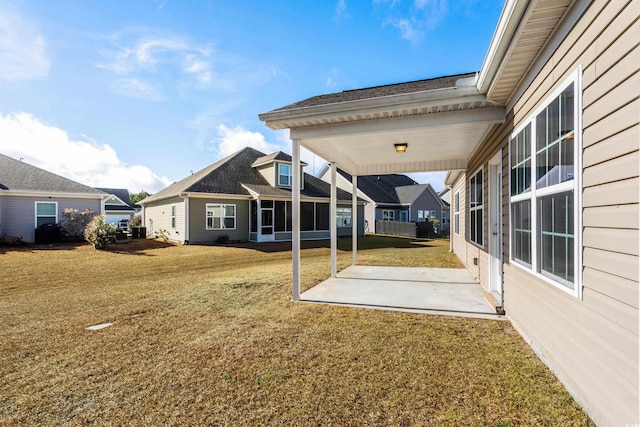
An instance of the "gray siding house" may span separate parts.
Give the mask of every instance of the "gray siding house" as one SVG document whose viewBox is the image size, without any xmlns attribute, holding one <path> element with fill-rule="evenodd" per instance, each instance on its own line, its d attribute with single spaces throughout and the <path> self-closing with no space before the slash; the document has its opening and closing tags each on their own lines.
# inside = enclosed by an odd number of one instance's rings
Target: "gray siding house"
<svg viewBox="0 0 640 427">
<path fill-rule="evenodd" d="M 99 214 L 104 213 L 104 201 L 109 195 L 98 190 L 36 167 L 2 154 L 0 154 L 0 236 L 11 237 L 21 237 L 26 242 L 35 242 L 35 229 L 43 224 L 58 223 L 65 209 L 69 208 L 81 211 L 88 209 Z"/>
<path fill-rule="evenodd" d="M 128 189 L 112 188 L 98 188 L 96 189 L 109 195 L 104 204 L 105 210 L 105 221 L 112 224 L 116 225 L 120 222 L 129 220 L 131 216 L 136 212 L 132 205 L 129 194 Z"/>
<path fill-rule="evenodd" d="M 408 176 L 399 174 L 384 174 L 380 175 L 359 176 L 357 181 L 358 195 L 366 201 L 365 212 L 366 228 L 368 232 L 376 232 L 376 221 L 387 220 L 405 222 L 424 222 L 437 219 L 439 224 L 438 229 L 446 233 L 449 227 L 448 212 L 445 204 L 429 184 L 419 184 Z M 346 191 L 352 192 L 352 175 L 338 168 L 336 186 Z M 325 165 L 318 173 L 318 177 L 329 184 L 330 181 L 330 165 Z"/>
<path fill-rule="evenodd" d="M 511 323 L 599 426 L 639 425 L 640 419 L 639 369 L 639 274 L 640 22 L 640 2 L 575 0 L 537 1 L 507 0 L 482 66 L 477 72 L 317 96 L 259 115 L 271 129 L 289 128 L 295 154 L 302 146 L 355 176 L 426 171 L 450 171 L 445 182 L 452 186 L 453 250 L 504 310 Z M 407 153 L 394 153 L 394 145 L 401 137 Z M 298 271 L 299 258 L 294 253 L 293 272 Z M 300 278 L 294 274 L 294 294 Z"/>
<path fill-rule="evenodd" d="M 292 184 L 292 158 L 287 154 L 279 152 L 268 155 L 252 148 L 247 147 L 179 181 L 141 201 L 143 221 L 149 235 L 165 234 L 172 241 L 186 244 L 213 243 L 224 236 L 233 241 L 254 241 L 259 242 L 291 240 L 292 220 L 291 190 Z M 329 239 L 330 189 L 328 184 L 310 175 L 303 173 L 301 197 L 301 226 L 303 239 Z M 338 236 L 351 236 L 352 194 L 341 190 L 337 194 L 337 207 L 336 216 Z M 364 203 L 358 204 L 359 234 L 363 235 Z"/>
</svg>

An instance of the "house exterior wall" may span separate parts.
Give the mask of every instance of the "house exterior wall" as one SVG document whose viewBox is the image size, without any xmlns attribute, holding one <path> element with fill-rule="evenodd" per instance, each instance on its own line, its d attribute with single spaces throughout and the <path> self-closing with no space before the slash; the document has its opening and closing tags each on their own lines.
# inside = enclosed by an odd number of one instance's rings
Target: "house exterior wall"
<svg viewBox="0 0 640 427">
<path fill-rule="evenodd" d="M 2 233 L 8 236 L 21 236 L 25 242 L 35 242 L 35 236 L 36 221 L 35 216 L 35 202 L 57 202 L 57 210 L 58 220 L 59 222 L 65 209 L 68 208 L 76 209 L 80 211 L 87 209 L 94 211 L 97 215 L 101 213 L 101 199 L 63 197 L 33 196 L 18 196 L 2 195 L 0 198 L 0 208 L 2 212 Z"/>
<path fill-rule="evenodd" d="M 412 204 L 410 208 L 410 215 L 409 222 L 418 222 L 418 210 L 436 210 L 436 219 L 441 220 L 442 214 L 442 206 L 439 200 L 439 198 L 435 198 L 433 194 L 428 189 L 424 189 L 426 190 L 419 196 L 416 199 Z"/>
<path fill-rule="evenodd" d="M 365 224 L 364 232 L 371 233 L 375 233 L 376 209 L 376 203 L 368 196 L 358 189 L 357 194 L 358 197 L 366 201 L 366 205 L 364 207 L 364 218 L 359 220 L 361 224 Z M 352 183 L 339 173 L 336 173 L 336 187 L 353 194 L 353 188 Z M 322 180 L 328 183 L 331 183 L 330 170 L 328 167 L 326 172 L 319 177 Z M 366 224 L 361 221 L 366 221 Z"/>
<path fill-rule="evenodd" d="M 237 199 L 227 199 L 189 198 L 189 243 L 214 243 L 222 235 L 227 235 L 231 241 L 247 241 L 249 238 L 250 213 L 249 208 L 249 200 Z M 236 229 L 206 230 L 206 205 L 209 203 L 232 204 L 236 206 Z"/>
<path fill-rule="evenodd" d="M 184 199 L 178 197 L 149 203 L 145 205 L 144 212 L 143 224 L 146 228 L 147 236 L 157 235 L 162 230 L 166 230 L 169 240 L 175 242 L 184 243 L 186 234 L 185 227 L 185 204 Z M 175 206 L 176 216 L 175 227 L 172 226 L 172 206 Z"/>
<path fill-rule="evenodd" d="M 640 32 L 640 9 L 637 2 L 593 2 L 562 42 L 508 111 L 506 123 L 494 127 L 469 162 L 465 185 L 478 168 L 484 168 L 483 184 L 486 201 L 488 161 L 498 150 L 502 150 L 503 182 L 502 213 L 504 307 L 510 320 L 546 364 L 551 368 L 599 426 L 630 425 L 639 421 L 638 366 L 638 267 L 639 243 L 638 224 L 640 113 L 640 49 L 637 36 Z M 557 86 L 581 65 L 582 69 L 582 187 L 579 195 L 582 199 L 582 300 L 560 290 L 509 260 L 509 138 L 514 129 L 526 121 Z M 478 274 L 486 289 L 489 269 L 487 210 L 485 206 L 484 217 L 484 247 L 462 242 L 458 236 L 454 237 L 453 248 L 471 270 L 470 258 L 478 255 Z M 465 218 L 465 235 L 468 241 L 469 218 Z M 469 206 L 465 199 L 464 210 L 468 213 Z M 468 187 L 464 192 L 466 200 L 469 195 Z"/>
</svg>

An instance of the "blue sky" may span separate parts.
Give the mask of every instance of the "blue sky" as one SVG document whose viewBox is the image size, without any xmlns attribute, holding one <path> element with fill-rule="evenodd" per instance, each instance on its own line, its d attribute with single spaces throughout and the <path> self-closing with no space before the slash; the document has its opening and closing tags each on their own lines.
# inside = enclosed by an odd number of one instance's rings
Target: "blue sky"
<svg viewBox="0 0 640 427">
<path fill-rule="evenodd" d="M 154 192 L 249 144 L 266 153 L 291 150 L 287 131 L 272 132 L 258 118 L 258 114 L 316 95 L 479 70 L 503 5 L 502 1 L 463 0 L 259 1 L 235 0 L 231 2 L 170 0 L 126 1 L 83 0 L 61 2 L 0 0 L 0 152 L 92 186 L 117 187 Z M 411 174 L 420 182 L 429 182 L 441 189 L 443 174 Z M 309 174 L 322 166 L 324 160 L 303 152 Z"/>
</svg>

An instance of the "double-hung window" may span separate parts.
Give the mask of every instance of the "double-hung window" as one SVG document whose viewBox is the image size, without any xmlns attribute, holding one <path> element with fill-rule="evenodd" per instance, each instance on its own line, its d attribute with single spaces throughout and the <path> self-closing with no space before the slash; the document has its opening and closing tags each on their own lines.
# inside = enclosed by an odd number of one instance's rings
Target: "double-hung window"
<svg viewBox="0 0 640 427">
<path fill-rule="evenodd" d="M 206 230 L 229 229 L 236 229 L 236 206 L 233 204 L 206 204 Z"/>
<path fill-rule="evenodd" d="M 578 281 L 580 269 L 579 252 L 579 179 L 575 176 L 580 170 L 580 157 L 581 145 L 579 128 L 580 94 L 579 70 L 574 75 L 554 92 L 510 139 L 510 166 L 511 260 L 516 264 L 530 270 L 555 286 L 576 296 L 580 296 Z"/>
<path fill-rule="evenodd" d="M 471 177 L 469 188 L 470 212 L 470 241 L 481 246 L 483 245 L 483 228 L 484 222 L 483 195 L 483 172 L 481 168 L 476 174 Z"/>
<path fill-rule="evenodd" d="M 385 220 L 391 221 L 395 221 L 395 211 L 393 210 L 383 210 L 382 213 L 382 219 Z"/>
<path fill-rule="evenodd" d="M 348 207 L 336 207 L 336 214 L 337 218 L 336 219 L 337 227 L 347 227 L 351 226 L 352 216 L 352 208 Z"/>
<path fill-rule="evenodd" d="M 288 164 L 278 164 L 278 186 L 286 186 L 290 187 L 292 184 L 292 166 Z"/>
<path fill-rule="evenodd" d="M 35 224 L 36 228 L 44 224 L 55 224 L 58 222 L 57 217 L 57 202 L 35 202 L 36 213 Z"/>
<path fill-rule="evenodd" d="M 460 233 L 460 195 L 459 191 L 457 191 L 454 196 L 454 230 L 455 234 L 459 235 Z"/>
<path fill-rule="evenodd" d="M 173 205 L 171 207 L 171 227 L 175 229 L 176 227 L 176 207 L 177 206 Z"/>
</svg>

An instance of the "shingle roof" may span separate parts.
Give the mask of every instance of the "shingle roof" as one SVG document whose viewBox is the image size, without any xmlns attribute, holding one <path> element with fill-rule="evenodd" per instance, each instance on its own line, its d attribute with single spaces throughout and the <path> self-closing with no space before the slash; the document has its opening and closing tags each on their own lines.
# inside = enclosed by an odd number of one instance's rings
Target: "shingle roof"
<svg viewBox="0 0 640 427">
<path fill-rule="evenodd" d="M 431 90 L 455 87 L 456 81 L 462 78 L 472 77 L 477 74 L 474 72 L 454 75 L 402 83 L 392 84 L 360 89 L 350 90 L 335 93 L 315 96 L 271 111 L 281 111 L 299 108 L 316 106 L 383 97 L 388 96 L 428 91 Z"/>
<path fill-rule="evenodd" d="M 428 191 L 429 187 L 429 184 L 419 184 L 415 185 L 400 186 L 395 188 L 400 204 L 412 204 L 424 191 Z"/>
<path fill-rule="evenodd" d="M 406 175 L 394 174 L 387 174 L 383 175 L 368 175 L 358 176 L 357 188 L 377 203 L 392 204 L 402 204 L 396 191 L 396 187 L 418 185 L 418 183 Z M 352 178 L 351 175 L 339 169 L 337 171 L 351 183 Z"/>
<path fill-rule="evenodd" d="M 129 193 L 128 189 L 112 188 L 96 188 L 96 189 L 108 194 L 114 195 L 122 201 L 127 204 L 127 206 L 117 205 L 111 205 L 107 202 L 105 205 L 105 210 L 129 210 L 133 211 L 134 209 L 131 202 Z"/>
<path fill-rule="evenodd" d="M 32 191 L 56 193 L 75 193 L 103 195 L 101 191 L 31 165 L 22 161 L 17 160 L 0 153 L 0 190 Z"/>
<path fill-rule="evenodd" d="M 251 188 L 255 192 L 263 195 L 280 196 L 291 195 L 290 190 L 273 187 L 269 183 L 257 169 L 252 166 L 258 159 L 267 157 L 260 151 L 247 147 L 205 168 L 182 180 L 177 182 L 147 198 L 142 201 L 144 203 L 176 196 L 184 192 L 237 195 L 249 196 L 250 194 L 247 188 Z M 301 192 L 301 197 L 329 197 L 329 185 L 310 175 L 305 173 L 305 183 L 304 188 Z M 338 191 L 338 197 L 342 200 L 351 199 L 350 193 Z M 280 154 L 287 156 L 284 152 Z"/>
</svg>

